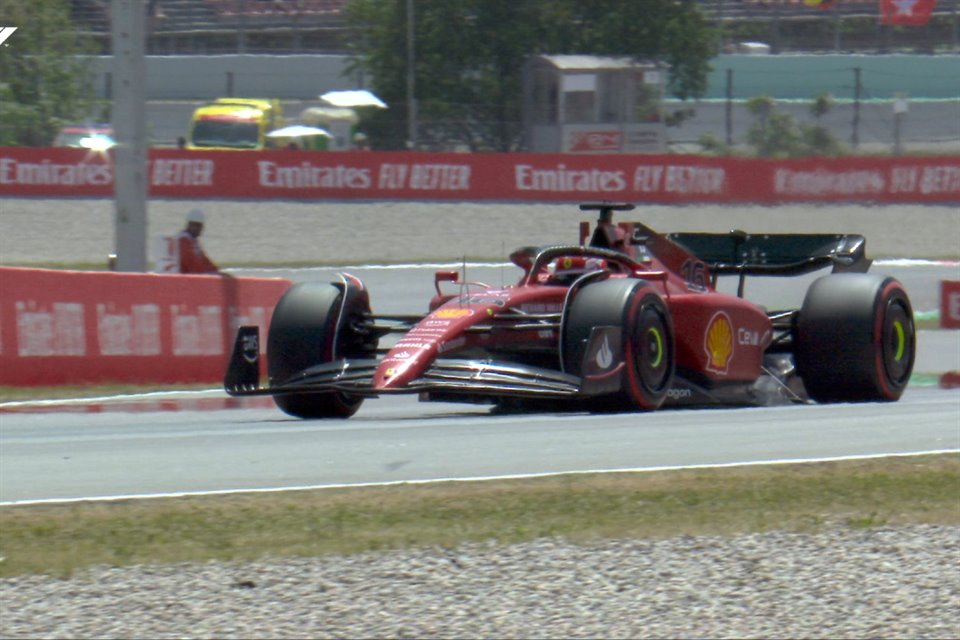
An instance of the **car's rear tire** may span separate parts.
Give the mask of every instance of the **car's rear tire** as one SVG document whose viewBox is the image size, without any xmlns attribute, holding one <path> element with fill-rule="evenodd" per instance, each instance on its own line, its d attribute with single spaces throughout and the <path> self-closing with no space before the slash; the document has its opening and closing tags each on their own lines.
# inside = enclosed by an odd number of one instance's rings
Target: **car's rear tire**
<svg viewBox="0 0 960 640">
<path fill-rule="evenodd" d="M 631 279 L 615 278 L 587 284 L 576 293 L 564 320 L 563 350 L 564 368 L 568 372 L 581 376 L 585 350 L 593 328 L 599 326 L 615 326 L 621 329 L 621 359 L 624 364 L 621 387 L 618 392 L 598 398 L 590 405 L 595 408 L 610 410 L 655 410 L 662 405 L 671 386 L 675 369 L 675 350 L 673 326 L 669 310 L 662 298 L 648 282 Z"/>
<path fill-rule="evenodd" d="M 275 307 L 268 335 L 267 348 L 268 375 L 272 386 L 281 385 L 308 367 L 333 361 L 338 358 L 363 355 L 366 339 L 352 330 L 370 308 L 366 294 L 349 296 L 341 314 L 344 289 L 328 283 L 307 282 L 295 284 L 287 291 Z M 274 396 L 275 404 L 287 414 L 302 418 L 348 418 L 360 408 L 363 398 L 336 392 L 279 394 Z"/>
<path fill-rule="evenodd" d="M 798 372 L 810 397 L 819 402 L 896 401 L 908 384 L 915 358 L 916 342 L 912 308 L 906 291 L 896 279 L 879 275 L 846 273 L 829 275 L 816 280 L 807 292 L 796 324 L 795 337 L 795 356 Z"/>
</svg>

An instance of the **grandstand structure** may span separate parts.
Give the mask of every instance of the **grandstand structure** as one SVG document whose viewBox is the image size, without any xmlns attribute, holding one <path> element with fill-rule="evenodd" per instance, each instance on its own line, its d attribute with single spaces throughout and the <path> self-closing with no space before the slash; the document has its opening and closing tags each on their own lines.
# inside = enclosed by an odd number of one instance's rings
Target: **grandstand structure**
<svg viewBox="0 0 960 640">
<path fill-rule="evenodd" d="M 345 53 L 347 49 L 347 34 L 344 10 L 348 0 L 147 0 L 147 53 L 151 55 L 267 53 Z M 104 54 L 110 52 L 110 0 L 72 0 L 72 16 L 80 31 L 94 40 Z"/>
<path fill-rule="evenodd" d="M 815 0 L 697 0 L 704 14 L 718 33 L 717 52 L 733 52 L 741 42 L 759 42 L 771 53 L 803 52 L 860 53 L 891 52 L 960 53 L 960 0 L 937 0 L 932 18 L 925 27 L 888 27 L 879 23 L 879 0 L 822 0 L 819 6 Z M 147 52 L 152 55 L 257 53 L 262 54 L 346 54 L 349 36 L 344 14 L 348 0 L 147 0 L 148 24 Z M 93 38 L 103 54 L 110 52 L 110 0 L 72 0 L 73 17 L 81 32 Z"/>
</svg>

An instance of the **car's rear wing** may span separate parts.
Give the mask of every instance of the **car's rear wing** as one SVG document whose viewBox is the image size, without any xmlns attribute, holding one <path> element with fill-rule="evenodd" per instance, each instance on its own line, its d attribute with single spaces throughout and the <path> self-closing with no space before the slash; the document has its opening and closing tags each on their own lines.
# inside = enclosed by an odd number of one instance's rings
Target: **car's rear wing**
<svg viewBox="0 0 960 640">
<path fill-rule="evenodd" d="M 666 233 L 666 239 L 678 244 L 707 264 L 712 274 L 719 275 L 761 276 L 765 275 L 780 276 L 799 275 L 832 266 L 833 271 L 867 272 L 871 263 L 865 253 L 865 237 L 854 234 L 751 234 L 741 231 L 732 231 L 726 234 L 702 233 Z"/>
<path fill-rule="evenodd" d="M 639 222 L 621 222 L 617 224 L 628 240 L 627 255 L 643 263 L 646 257 L 655 256 L 666 269 L 675 273 L 686 273 L 690 269 L 715 287 L 718 275 L 737 275 L 741 279 L 738 291 L 742 296 L 744 278 L 748 276 L 787 276 L 800 275 L 831 266 L 834 272 L 866 272 L 872 262 L 865 255 L 865 237 L 855 234 L 751 234 L 738 230 L 722 233 L 685 232 L 662 234 Z M 630 203 L 582 203 L 580 210 L 598 210 L 601 218 L 609 218 L 613 211 L 628 211 L 634 208 Z M 590 237 L 590 222 L 580 222 L 580 244 L 585 245 Z"/>
</svg>

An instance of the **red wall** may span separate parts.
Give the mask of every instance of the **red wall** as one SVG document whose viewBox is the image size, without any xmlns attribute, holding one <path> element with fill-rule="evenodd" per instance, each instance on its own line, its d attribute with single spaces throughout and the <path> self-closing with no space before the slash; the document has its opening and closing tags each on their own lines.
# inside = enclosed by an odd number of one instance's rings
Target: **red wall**
<svg viewBox="0 0 960 640">
<path fill-rule="evenodd" d="M 168 198 L 495 200 L 514 201 L 583 201 L 592 199 L 683 204 L 695 202 L 765 203 L 802 201 L 936 203 L 960 202 L 960 156 L 915 157 L 857 157 L 774 160 L 673 155 L 578 155 L 546 154 L 268 151 L 210 152 L 152 149 L 149 155 L 150 196 Z M 112 196 L 113 190 L 110 156 L 81 149 L 0 147 L 0 197 Z"/>
<path fill-rule="evenodd" d="M 955 329 L 960 329 L 960 281 L 954 281 L 947 280 L 941 281 L 940 312 L 940 324 L 942 328 Z"/>
<path fill-rule="evenodd" d="M 86 272 L 0 267 L 0 384 L 28 386 L 112 382 L 142 383 L 221 382 L 238 325 L 258 324 L 264 337 L 276 302 L 290 284 L 288 280 L 210 276 Z"/>
</svg>

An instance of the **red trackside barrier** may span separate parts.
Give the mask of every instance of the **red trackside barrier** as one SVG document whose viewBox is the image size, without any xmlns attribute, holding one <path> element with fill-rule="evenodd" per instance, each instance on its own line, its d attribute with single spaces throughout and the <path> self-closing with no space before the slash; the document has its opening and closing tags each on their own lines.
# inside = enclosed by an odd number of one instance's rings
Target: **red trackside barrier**
<svg viewBox="0 0 960 640">
<path fill-rule="evenodd" d="M 284 279 L 237 278 L 215 275 L 175 275 L 90 272 L 0 267 L 0 385 L 32 386 L 114 382 L 135 383 L 219 382 L 223 376 L 238 325 L 257 324 L 265 333 L 274 306 L 291 282 Z"/>
<path fill-rule="evenodd" d="M 946 329 L 960 329 L 960 281 L 945 280 L 941 281 L 940 294 L 940 327 Z"/>
</svg>

